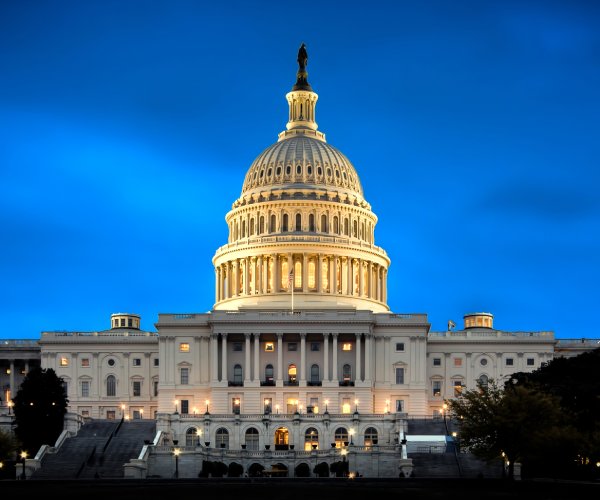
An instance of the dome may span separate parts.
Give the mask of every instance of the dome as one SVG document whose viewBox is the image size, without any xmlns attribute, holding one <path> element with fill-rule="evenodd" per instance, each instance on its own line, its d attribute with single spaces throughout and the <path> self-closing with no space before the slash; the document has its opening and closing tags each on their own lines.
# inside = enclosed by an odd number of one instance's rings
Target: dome
<svg viewBox="0 0 600 500">
<path fill-rule="evenodd" d="M 346 156 L 334 147 L 319 139 L 298 134 L 280 141 L 267 148 L 255 159 L 246 175 L 242 190 L 242 196 L 267 189 L 289 189 L 291 184 L 302 184 L 304 188 L 309 188 L 345 191 L 362 199 L 363 195 L 362 187 L 355 169 Z"/>
</svg>

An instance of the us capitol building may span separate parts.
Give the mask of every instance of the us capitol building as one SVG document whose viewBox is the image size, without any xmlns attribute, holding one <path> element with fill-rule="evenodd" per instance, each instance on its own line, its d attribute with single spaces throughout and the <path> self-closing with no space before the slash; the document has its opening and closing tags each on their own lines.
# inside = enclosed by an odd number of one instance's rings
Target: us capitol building
<svg viewBox="0 0 600 500">
<path fill-rule="evenodd" d="M 552 332 L 508 332 L 495 329 L 490 312 L 466 313 L 462 329 L 449 322 L 448 331 L 432 332 L 426 314 L 400 314 L 391 312 L 387 304 L 389 256 L 375 241 L 377 218 L 365 196 L 358 174 L 348 157 L 327 142 L 316 121 L 317 96 L 308 81 L 305 45 L 299 50 L 297 80 L 286 97 L 290 116 L 276 143 L 266 148 L 252 163 L 243 181 L 241 193 L 226 216 L 229 238 L 214 254 L 215 304 L 209 313 L 159 314 L 155 331 L 141 331 L 138 314 L 114 313 L 108 330 L 95 332 L 43 332 L 37 344 L 42 368 L 52 368 L 67 383 L 70 425 L 92 419 L 155 419 L 158 437 L 126 470 L 126 477 L 157 475 L 172 462 L 172 446 L 180 446 L 180 474 L 195 477 L 203 460 L 262 464 L 268 469 L 274 462 L 291 469 L 303 460 L 312 463 L 349 459 L 352 468 L 367 476 L 398 476 L 399 470 L 410 465 L 411 442 L 420 438 L 406 433 L 411 418 L 438 418 L 444 413 L 444 401 L 491 379 L 503 382 L 515 372 L 535 370 L 556 355 L 558 342 Z M 3 401 L 10 401 L 10 391 L 16 391 L 14 378 L 8 381 L 2 369 Z"/>
</svg>

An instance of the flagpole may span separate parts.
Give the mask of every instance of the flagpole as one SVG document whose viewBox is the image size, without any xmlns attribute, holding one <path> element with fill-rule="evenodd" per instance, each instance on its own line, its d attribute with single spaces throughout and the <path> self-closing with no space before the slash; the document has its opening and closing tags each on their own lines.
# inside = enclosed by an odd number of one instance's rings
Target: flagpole
<svg viewBox="0 0 600 500">
<path fill-rule="evenodd" d="M 291 311 L 293 314 L 294 310 L 294 285 L 293 278 L 292 276 L 291 291 Z"/>
</svg>

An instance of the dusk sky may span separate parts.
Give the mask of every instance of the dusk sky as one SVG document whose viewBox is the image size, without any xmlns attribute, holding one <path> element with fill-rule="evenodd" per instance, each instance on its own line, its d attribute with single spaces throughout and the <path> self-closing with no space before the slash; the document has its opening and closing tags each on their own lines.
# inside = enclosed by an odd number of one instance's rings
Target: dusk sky
<svg viewBox="0 0 600 500">
<path fill-rule="evenodd" d="M 288 120 L 285 96 L 295 82 L 297 49 L 303 41 L 307 45 L 309 82 L 320 97 L 315 118 L 328 140 L 353 162 L 378 222 L 374 236 L 390 257 L 388 304 L 396 313 L 427 313 L 433 330 L 444 330 L 450 318 L 461 328 L 464 313 L 482 311 L 494 313 L 496 328 L 512 331 L 553 330 L 558 338 L 600 337 L 596 327 L 600 298 L 600 1 L 338 1 L 302 2 L 260 1 L 86 1 L 2 0 L 0 10 L 0 338 L 35 339 L 45 330 L 97 331 L 109 328 L 111 312 L 132 312 L 142 315 L 142 329 L 154 330 L 159 313 L 209 312 L 214 304 L 213 254 L 228 239 L 224 216 L 241 192 L 244 175 L 258 154 L 275 141 Z"/>
</svg>

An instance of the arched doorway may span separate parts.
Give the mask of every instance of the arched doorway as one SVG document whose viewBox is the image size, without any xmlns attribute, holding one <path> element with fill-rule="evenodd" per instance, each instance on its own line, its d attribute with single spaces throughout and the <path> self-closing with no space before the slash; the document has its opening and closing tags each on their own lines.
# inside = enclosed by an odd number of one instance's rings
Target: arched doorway
<svg viewBox="0 0 600 500">
<path fill-rule="evenodd" d="M 281 428 L 276 429 L 274 439 L 275 437 L 275 450 L 289 450 L 289 433 L 288 429 L 284 427 L 279 427 Z"/>
</svg>

